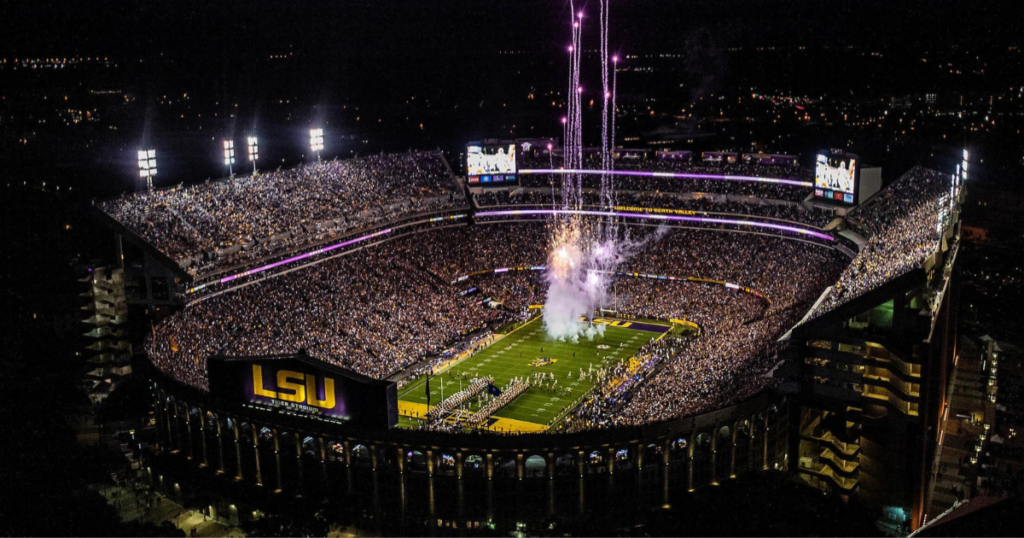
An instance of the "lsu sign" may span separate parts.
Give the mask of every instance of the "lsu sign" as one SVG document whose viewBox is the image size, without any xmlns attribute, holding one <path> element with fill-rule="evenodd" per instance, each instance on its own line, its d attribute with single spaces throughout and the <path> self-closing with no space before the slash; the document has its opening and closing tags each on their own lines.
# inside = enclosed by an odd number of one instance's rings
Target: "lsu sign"
<svg viewBox="0 0 1024 538">
<path fill-rule="evenodd" d="M 207 361 L 211 396 L 228 399 L 270 410 L 294 415 L 314 417 L 335 422 L 341 421 L 376 427 L 390 427 L 397 423 L 397 385 L 393 382 L 374 379 L 302 354 L 287 356 L 257 357 L 212 357 Z"/>
<path fill-rule="evenodd" d="M 251 364 L 252 391 L 254 396 L 268 399 L 307 405 L 324 410 L 333 410 L 337 405 L 337 398 L 334 379 L 325 376 L 318 382 L 317 375 L 310 375 L 300 372 L 282 369 L 276 372 L 275 380 L 270 382 L 270 388 L 265 384 L 263 376 L 263 366 L 256 364 Z"/>
</svg>

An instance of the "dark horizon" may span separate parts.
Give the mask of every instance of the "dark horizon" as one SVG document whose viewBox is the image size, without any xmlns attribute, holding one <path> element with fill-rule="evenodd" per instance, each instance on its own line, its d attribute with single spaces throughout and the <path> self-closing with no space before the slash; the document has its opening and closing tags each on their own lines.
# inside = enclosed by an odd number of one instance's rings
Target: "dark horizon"
<svg viewBox="0 0 1024 538">
<path fill-rule="evenodd" d="M 298 4 L 277 0 L 229 1 L 213 4 L 199 0 L 157 2 L 101 0 L 78 6 L 52 0 L 5 6 L 5 21 L 19 32 L 0 36 L 5 57 L 95 55 L 143 56 L 164 53 L 200 57 L 246 51 L 261 54 L 287 44 L 302 46 L 305 53 L 333 54 L 332 47 L 349 56 L 421 55 L 479 53 L 521 49 L 539 53 L 566 40 L 565 20 L 569 3 L 538 0 L 502 0 L 484 3 L 467 0 L 453 0 L 440 5 L 410 0 L 391 2 L 315 0 Z M 697 0 L 686 3 L 642 0 L 625 7 L 613 5 L 611 45 L 629 53 L 685 51 L 685 35 L 696 27 L 710 31 L 723 46 L 812 46 L 819 42 L 834 46 L 921 47 L 1022 45 L 1017 24 L 1024 18 L 1013 1 L 949 2 L 863 0 L 844 2 L 787 0 L 771 3 L 746 0 Z M 596 5 L 575 4 L 596 21 Z M 900 21 L 899 31 L 891 31 L 894 19 Z"/>
<path fill-rule="evenodd" d="M 558 136 L 564 89 L 567 2 L 450 2 L 439 6 L 420 2 L 310 2 L 299 4 L 260 0 L 253 2 L 123 3 L 118 1 L 69 7 L 57 2 L 6 7 L 5 20 L 18 31 L 0 36 L 8 63 L 0 65 L 7 79 L 0 111 L 4 116 L 0 146 L 12 178 L 27 180 L 39 173 L 34 164 L 43 158 L 60 167 L 61 175 L 50 179 L 104 196 L 134 188 L 134 150 L 143 146 L 159 146 L 163 185 L 195 182 L 226 174 L 218 159 L 220 139 L 259 135 L 264 166 L 289 166 L 308 158 L 304 133 L 313 126 L 326 128 L 328 157 L 441 147 L 452 161 L 467 140 L 496 137 Z M 667 133 L 677 148 L 755 150 L 803 154 L 852 143 L 869 161 L 888 165 L 893 178 L 911 165 L 965 144 L 998 148 L 978 170 L 995 165 L 994 181 L 1014 175 L 1002 149 L 1013 148 L 1012 123 L 998 122 L 1002 135 L 965 132 L 961 140 L 906 140 L 898 150 L 874 137 L 828 128 L 830 122 L 781 135 L 770 126 L 724 133 L 706 121 L 722 107 L 712 99 L 743 97 L 752 93 L 803 96 L 821 100 L 822 113 L 879 115 L 892 99 L 936 94 L 941 108 L 967 104 L 980 109 L 984 99 L 1005 94 L 1023 67 L 1013 2 L 988 2 L 983 10 L 971 3 L 875 2 L 826 3 L 797 0 L 770 5 L 734 0 L 681 4 L 644 1 L 613 7 L 609 45 L 623 56 L 620 95 L 622 137 L 654 142 Z M 596 28 L 585 25 L 584 85 L 597 84 Z M 16 68 L 13 60 L 77 57 L 107 59 L 51 69 Z M 64 98 L 72 110 L 92 110 L 97 115 L 70 130 L 54 125 L 68 120 L 53 100 Z M 771 111 L 743 105 L 725 114 L 770 118 Z M 596 115 L 588 107 L 584 137 L 593 139 Z M 658 115 L 637 114 L 653 103 Z M 693 119 L 674 119 L 682 108 Z"/>
</svg>

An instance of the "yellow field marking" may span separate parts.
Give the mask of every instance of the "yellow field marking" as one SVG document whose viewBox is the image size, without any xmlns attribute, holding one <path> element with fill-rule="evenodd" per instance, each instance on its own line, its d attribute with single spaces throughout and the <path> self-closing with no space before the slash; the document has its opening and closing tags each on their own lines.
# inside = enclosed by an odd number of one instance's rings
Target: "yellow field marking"
<svg viewBox="0 0 1024 538">
<path fill-rule="evenodd" d="M 519 420 L 500 417 L 491 417 L 497 420 L 487 428 L 492 431 L 496 431 L 506 433 L 525 433 L 542 432 L 547 430 L 549 426 Z"/>
<path fill-rule="evenodd" d="M 466 350 L 449 360 L 433 368 L 431 373 L 434 375 L 441 374 L 454 366 L 473 355 L 470 350 Z M 519 330 L 539 320 L 542 316 L 537 316 L 536 318 L 521 325 L 512 331 L 505 335 L 497 334 L 492 335 L 490 339 L 485 344 L 483 350 L 489 348 L 499 341 L 510 336 Z"/>
<path fill-rule="evenodd" d="M 414 418 L 421 418 L 425 417 L 430 408 L 427 404 L 398 400 L 398 415 Z"/>
<path fill-rule="evenodd" d="M 429 375 L 439 375 L 445 372 L 464 360 L 472 356 L 471 350 L 466 350 L 454 357 L 432 368 Z M 525 323 L 509 333 L 504 335 L 498 334 L 493 335 L 487 340 L 483 349 L 489 348 L 499 341 L 510 336 L 519 330 L 539 320 L 542 316 L 537 316 L 536 318 Z M 399 399 L 418 389 L 423 384 L 417 384 L 416 386 L 400 394 Z"/>
</svg>

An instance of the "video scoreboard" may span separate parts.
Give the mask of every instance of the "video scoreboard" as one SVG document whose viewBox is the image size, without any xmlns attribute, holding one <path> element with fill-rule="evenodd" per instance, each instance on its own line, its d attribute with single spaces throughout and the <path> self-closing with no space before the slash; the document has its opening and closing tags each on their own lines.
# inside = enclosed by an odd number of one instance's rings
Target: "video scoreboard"
<svg viewBox="0 0 1024 538">
<path fill-rule="evenodd" d="M 516 144 L 512 142 L 490 144 L 476 143 L 467 144 L 466 161 L 466 173 L 467 181 L 470 187 L 509 187 L 518 185 L 516 158 Z"/>
<path fill-rule="evenodd" d="M 854 154 L 831 152 L 833 153 L 822 153 L 816 156 L 814 190 L 814 197 L 850 205 L 857 203 L 857 186 L 859 158 Z"/>
</svg>

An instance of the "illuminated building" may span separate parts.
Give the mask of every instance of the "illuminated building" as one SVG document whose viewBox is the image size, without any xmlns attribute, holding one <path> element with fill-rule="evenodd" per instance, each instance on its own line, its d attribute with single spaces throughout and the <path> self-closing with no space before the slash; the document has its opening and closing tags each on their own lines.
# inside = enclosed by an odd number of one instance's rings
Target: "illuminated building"
<svg viewBox="0 0 1024 538">
<path fill-rule="evenodd" d="M 797 395 L 798 404 L 793 406 L 790 453 L 798 476 L 813 487 L 855 497 L 885 514 L 878 520 L 879 529 L 891 534 L 903 534 L 920 526 L 925 515 L 931 463 L 937 446 L 941 417 L 956 345 L 956 300 L 951 283 L 959 236 L 958 205 L 952 204 L 952 212 L 944 219 L 938 246 L 917 267 L 794 328 L 785 353 L 784 389 Z M 863 244 L 863 239 L 848 230 L 845 234 Z"/>
</svg>

